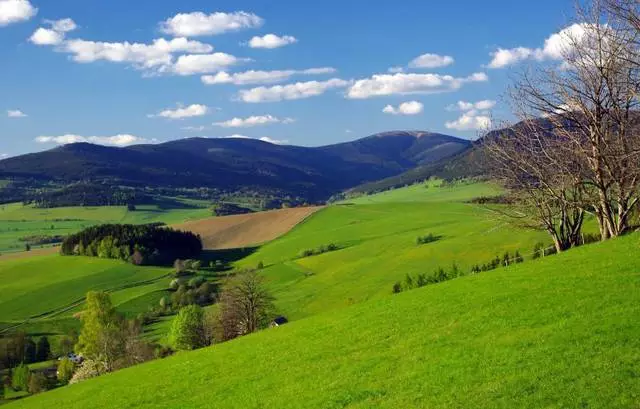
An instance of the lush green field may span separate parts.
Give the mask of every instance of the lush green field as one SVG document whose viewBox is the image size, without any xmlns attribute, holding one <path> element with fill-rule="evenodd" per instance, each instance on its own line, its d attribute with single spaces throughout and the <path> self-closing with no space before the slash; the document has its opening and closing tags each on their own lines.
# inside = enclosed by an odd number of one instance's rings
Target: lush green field
<svg viewBox="0 0 640 409">
<path fill-rule="evenodd" d="M 526 257 L 530 254 L 535 243 L 549 240 L 544 232 L 515 228 L 497 212 L 485 207 L 464 202 L 474 197 L 498 194 L 497 188 L 489 184 L 462 184 L 452 187 L 437 187 L 432 183 L 428 188 L 418 185 L 356 200 L 356 205 L 344 204 L 335 205 L 317 213 L 283 237 L 263 246 L 255 253 L 239 262 L 239 266 L 255 266 L 261 261 L 267 266 L 265 272 L 277 300 L 277 307 L 289 318 L 296 319 L 390 294 L 393 284 L 404 279 L 406 274 L 430 273 L 440 266 L 448 270 L 455 262 L 462 270 L 469 271 L 474 264 L 482 264 L 507 251 L 514 253 L 517 249 Z M 298 258 L 301 250 L 317 248 L 332 243 L 337 244 L 340 250 L 306 258 Z M 430 233 L 442 237 L 438 242 L 422 245 L 416 245 L 416 237 Z"/>
<path fill-rule="evenodd" d="M 106 290 L 112 292 L 113 301 L 123 312 L 133 314 L 148 310 L 149 305 L 154 305 L 161 296 L 156 293 L 168 287 L 170 269 L 159 267 L 140 267 L 119 261 L 86 257 L 65 257 L 57 255 L 19 259 L 0 262 L 0 280 L 3 284 L 0 289 L 0 329 L 14 326 L 29 320 L 28 324 L 22 328 L 34 333 L 40 332 L 58 334 L 63 333 L 66 329 L 79 325 L 72 315 L 81 309 L 81 304 L 87 291 L 92 290 Z M 152 304 L 148 294 L 153 294 L 158 297 Z M 141 297 L 145 302 L 140 302 Z"/>
<path fill-rule="evenodd" d="M 64 407 L 69 408 L 302 408 L 559 408 L 637 408 L 640 396 L 640 262 L 637 255 L 640 237 L 636 234 L 604 243 L 585 246 L 560 255 L 458 279 L 336 310 L 217 346 L 156 361 L 10 404 L 8 408 Z"/>
<path fill-rule="evenodd" d="M 186 208 L 164 208 L 154 205 L 139 205 L 135 211 L 127 211 L 126 206 L 74 207 L 67 207 L 44 209 L 27 206 L 17 203 L 4 205 L 0 205 L 0 252 L 23 251 L 26 244 L 19 238 L 40 235 L 67 235 L 92 225 L 104 223 L 126 223 L 137 224 L 157 222 L 172 224 L 211 216 L 207 202 L 183 199 L 182 204 Z"/>
</svg>

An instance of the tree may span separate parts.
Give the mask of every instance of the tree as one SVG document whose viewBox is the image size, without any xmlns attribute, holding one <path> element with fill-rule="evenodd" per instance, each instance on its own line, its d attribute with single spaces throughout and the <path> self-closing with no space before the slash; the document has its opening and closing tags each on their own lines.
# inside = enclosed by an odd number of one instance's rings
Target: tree
<svg viewBox="0 0 640 409">
<path fill-rule="evenodd" d="M 169 335 L 169 342 L 172 347 L 177 350 L 190 350 L 199 348 L 205 346 L 204 313 L 202 308 L 196 305 L 190 305 L 181 309 L 178 314 L 173 320 Z"/>
<path fill-rule="evenodd" d="M 24 353 L 24 363 L 30 364 L 36 362 L 36 345 L 34 341 L 30 338 L 27 338 L 25 342 Z"/>
<path fill-rule="evenodd" d="M 240 273 L 231 279 L 224 285 L 220 298 L 220 316 L 223 335 L 223 340 L 227 340 L 256 331 L 268 325 L 269 317 L 273 309 L 273 298 L 264 286 L 263 278 L 254 270 Z"/>
<path fill-rule="evenodd" d="M 51 349 L 49 341 L 46 336 L 43 336 L 38 339 L 36 357 L 37 362 L 42 362 L 48 360 L 51 354 Z"/>
<path fill-rule="evenodd" d="M 495 155 L 496 149 L 490 150 L 499 163 L 508 165 L 508 172 L 502 172 L 503 176 L 515 186 L 522 186 L 534 205 L 552 235 L 558 251 L 573 243 L 585 213 L 593 214 L 598 222 L 602 239 L 622 235 L 630 229 L 630 218 L 640 199 L 640 118 L 637 112 L 640 77 L 638 45 L 639 32 L 618 22 L 615 14 L 606 8 L 602 0 L 593 0 L 591 7 L 578 9 L 581 24 L 575 24 L 559 33 L 557 52 L 564 62 L 560 65 L 549 64 L 536 67 L 536 71 L 525 71 L 516 82 L 510 94 L 516 108 L 516 114 L 527 131 L 533 131 L 533 135 L 518 131 L 507 137 L 499 137 L 494 145 L 502 149 L 502 154 Z M 515 157 L 510 164 L 504 159 L 507 153 L 514 153 Z M 563 230 L 555 235 L 552 230 Z"/>
<path fill-rule="evenodd" d="M 28 391 L 30 372 L 28 366 L 23 363 L 14 369 L 12 379 L 12 388 L 15 390 Z"/>
<path fill-rule="evenodd" d="M 78 367 L 73 376 L 69 382 L 70 384 L 74 384 L 82 381 L 88 379 L 96 377 L 106 373 L 110 371 L 106 366 L 104 362 L 100 361 L 96 361 L 89 359 L 85 359 L 82 364 Z"/>
<path fill-rule="evenodd" d="M 73 376 L 74 372 L 76 368 L 75 364 L 69 359 L 65 357 L 59 362 L 57 370 L 57 378 L 61 383 L 66 384 L 70 381 Z"/>
<path fill-rule="evenodd" d="M 91 291 L 87 293 L 86 302 L 86 309 L 82 312 L 81 319 L 83 324 L 76 348 L 76 351 L 81 354 L 86 358 L 104 363 L 107 371 L 112 371 L 116 360 L 122 355 L 124 341 L 122 331 L 123 323 L 123 319 L 116 311 L 111 302 L 109 295 L 104 292 L 99 292 Z"/>
</svg>

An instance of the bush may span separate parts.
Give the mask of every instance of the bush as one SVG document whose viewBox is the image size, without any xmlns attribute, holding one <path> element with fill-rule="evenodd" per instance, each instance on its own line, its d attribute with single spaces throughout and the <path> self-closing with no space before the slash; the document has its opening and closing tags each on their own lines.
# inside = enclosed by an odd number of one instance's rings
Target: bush
<svg viewBox="0 0 640 409">
<path fill-rule="evenodd" d="M 182 282 L 178 279 L 172 279 L 169 285 L 169 289 L 174 291 L 178 289 L 180 287 L 181 283 Z"/>
<path fill-rule="evenodd" d="M 322 254 L 328 252 L 336 251 L 339 250 L 339 246 L 335 244 L 331 243 L 327 245 L 322 245 L 315 249 L 307 249 L 300 252 L 299 258 L 303 258 Z"/>
<path fill-rule="evenodd" d="M 14 370 L 11 382 L 11 385 L 14 390 L 21 391 L 28 391 L 30 374 L 29 368 L 23 362 Z"/>
<path fill-rule="evenodd" d="M 429 234 L 425 236 L 421 236 L 416 239 L 416 244 L 419 245 L 426 244 L 437 241 L 440 237 L 434 235 L 430 233 Z"/>
<path fill-rule="evenodd" d="M 205 346 L 204 321 L 204 311 L 199 306 L 191 305 L 181 309 L 177 316 L 173 320 L 169 335 L 169 344 L 176 350 L 190 350 L 199 348 Z"/>
<path fill-rule="evenodd" d="M 532 258 L 535 259 L 539 258 L 543 255 L 542 253 L 544 246 L 545 245 L 541 242 L 539 242 L 534 245 Z"/>
<path fill-rule="evenodd" d="M 206 281 L 204 277 L 200 276 L 199 276 L 191 278 L 188 283 L 188 287 L 189 287 L 193 289 L 197 289 L 199 287 Z"/>
<path fill-rule="evenodd" d="M 109 372 L 107 366 L 104 362 L 95 361 L 93 360 L 85 359 L 81 365 L 77 369 L 70 380 L 68 384 L 74 384 L 80 382 L 84 380 L 93 378 Z"/>
<path fill-rule="evenodd" d="M 28 388 L 28 392 L 32 394 L 37 394 L 46 391 L 48 388 L 48 381 L 44 374 L 40 372 L 38 372 L 31 375 L 29 379 Z"/>
<path fill-rule="evenodd" d="M 75 364 L 71 360 L 67 358 L 63 358 L 58 364 L 57 373 L 57 378 L 61 383 L 66 384 L 72 379 L 75 369 Z"/>
<path fill-rule="evenodd" d="M 402 286 L 400 282 L 396 282 L 393 286 L 392 292 L 395 294 L 399 293 L 403 291 Z"/>
</svg>

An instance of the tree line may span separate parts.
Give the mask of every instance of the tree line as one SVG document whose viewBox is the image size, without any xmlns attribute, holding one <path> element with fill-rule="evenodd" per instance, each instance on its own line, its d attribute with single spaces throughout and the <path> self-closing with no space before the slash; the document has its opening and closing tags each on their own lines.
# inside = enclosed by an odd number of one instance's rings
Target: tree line
<svg viewBox="0 0 640 409">
<path fill-rule="evenodd" d="M 202 245 L 200 237 L 190 232 L 179 231 L 154 225 L 131 225 L 106 224 L 91 227 L 66 237 L 62 243 L 60 251 L 62 255 L 78 255 L 125 260 L 137 265 L 156 264 L 168 264 L 179 258 L 186 259 L 198 256 L 202 250 Z"/>
</svg>

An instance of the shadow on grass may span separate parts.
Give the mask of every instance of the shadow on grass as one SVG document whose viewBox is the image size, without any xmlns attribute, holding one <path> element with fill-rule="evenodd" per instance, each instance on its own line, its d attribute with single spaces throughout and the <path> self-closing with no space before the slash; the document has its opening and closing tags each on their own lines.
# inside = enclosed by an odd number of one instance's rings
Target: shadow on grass
<svg viewBox="0 0 640 409">
<path fill-rule="evenodd" d="M 200 256 L 201 261 L 208 263 L 212 261 L 214 262 L 218 261 L 226 265 L 227 265 L 245 258 L 256 252 L 259 248 L 259 246 L 254 247 L 250 247 L 229 249 L 211 250 L 203 250 Z"/>
</svg>

